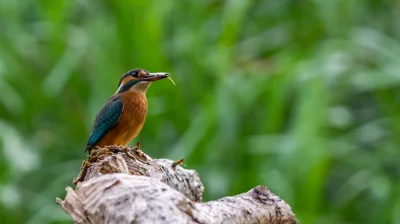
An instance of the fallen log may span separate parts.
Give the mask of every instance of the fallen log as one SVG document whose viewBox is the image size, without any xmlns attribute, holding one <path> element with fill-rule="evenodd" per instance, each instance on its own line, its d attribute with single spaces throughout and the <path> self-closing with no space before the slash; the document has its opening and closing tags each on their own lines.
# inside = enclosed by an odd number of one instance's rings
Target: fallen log
<svg viewBox="0 0 400 224">
<path fill-rule="evenodd" d="M 131 148 L 127 147 L 111 146 L 94 150 L 87 160 L 83 165 L 80 173 L 74 181 L 76 185 L 75 192 L 71 187 L 67 187 L 67 194 L 64 200 L 57 198 L 56 202 L 70 215 L 75 223 L 83 224 L 116 223 L 232 223 L 297 223 L 295 216 L 292 212 L 290 206 L 263 186 L 258 186 L 245 193 L 208 202 L 202 202 L 203 185 L 197 172 L 181 167 L 182 160 L 176 162 L 166 159 L 153 159 L 142 152 L 139 146 Z"/>
</svg>

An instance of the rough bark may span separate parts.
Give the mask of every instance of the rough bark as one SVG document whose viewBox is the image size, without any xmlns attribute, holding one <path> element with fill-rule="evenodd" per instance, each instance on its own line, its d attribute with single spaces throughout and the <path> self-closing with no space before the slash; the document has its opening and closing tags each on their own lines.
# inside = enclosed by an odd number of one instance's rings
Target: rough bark
<svg viewBox="0 0 400 224">
<path fill-rule="evenodd" d="M 183 223 L 297 223 L 289 205 L 280 199 L 263 186 L 259 186 L 243 194 L 203 203 L 201 201 L 204 188 L 196 171 L 182 168 L 179 164 L 183 161 L 174 162 L 166 159 L 154 160 L 140 151 L 139 145 L 134 148 L 112 146 L 96 150 L 83 165 L 81 172 L 75 182 L 77 186 L 75 191 L 67 186 L 67 195 L 64 201 L 57 198 L 57 202 L 72 218 L 77 223 Z"/>
</svg>

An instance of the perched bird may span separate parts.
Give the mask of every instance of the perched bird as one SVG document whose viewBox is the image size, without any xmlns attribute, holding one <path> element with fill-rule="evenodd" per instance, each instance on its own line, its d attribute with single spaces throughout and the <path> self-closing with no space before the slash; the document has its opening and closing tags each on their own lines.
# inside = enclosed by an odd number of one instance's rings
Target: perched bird
<svg viewBox="0 0 400 224">
<path fill-rule="evenodd" d="M 94 146 L 103 147 L 109 145 L 121 145 L 125 146 L 134 138 L 139 134 L 144 124 L 148 105 L 146 97 L 146 92 L 152 82 L 169 77 L 169 73 L 150 73 L 143 69 L 134 69 L 126 73 L 126 74 L 120 79 L 116 93 L 111 97 L 96 116 L 85 151 L 89 151 L 89 155 Z"/>
</svg>

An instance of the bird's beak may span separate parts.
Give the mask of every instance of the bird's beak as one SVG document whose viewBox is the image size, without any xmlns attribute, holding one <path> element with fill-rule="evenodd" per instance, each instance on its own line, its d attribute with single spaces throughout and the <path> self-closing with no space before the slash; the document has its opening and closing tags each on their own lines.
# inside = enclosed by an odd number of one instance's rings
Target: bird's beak
<svg viewBox="0 0 400 224">
<path fill-rule="evenodd" d="M 169 77 L 169 73 L 162 72 L 159 72 L 155 73 L 149 73 L 149 75 L 139 77 L 142 79 L 140 80 L 149 81 L 151 82 L 156 81 L 162 79 L 167 78 Z"/>
</svg>

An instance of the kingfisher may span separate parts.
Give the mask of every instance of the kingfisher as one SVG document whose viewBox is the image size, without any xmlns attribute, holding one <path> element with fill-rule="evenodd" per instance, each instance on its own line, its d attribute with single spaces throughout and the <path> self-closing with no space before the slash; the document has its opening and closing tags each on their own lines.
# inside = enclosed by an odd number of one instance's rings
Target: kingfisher
<svg viewBox="0 0 400 224">
<path fill-rule="evenodd" d="M 85 151 L 91 152 L 92 149 L 96 147 L 104 147 L 110 145 L 120 145 L 125 146 L 139 134 L 145 122 L 148 105 L 146 96 L 146 92 L 152 82 L 166 78 L 170 79 L 173 82 L 168 73 L 163 72 L 151 73 L 149 71 L 138 68 L 130 71 L 123 75 L 118 84 L 118 88 L 114 95 L 109 99 L 96 116 Z"/>
</svg>

